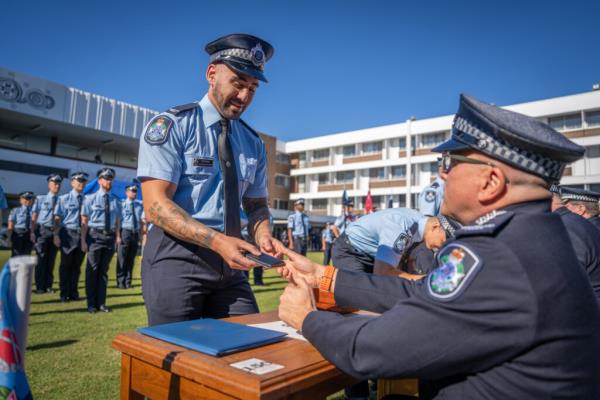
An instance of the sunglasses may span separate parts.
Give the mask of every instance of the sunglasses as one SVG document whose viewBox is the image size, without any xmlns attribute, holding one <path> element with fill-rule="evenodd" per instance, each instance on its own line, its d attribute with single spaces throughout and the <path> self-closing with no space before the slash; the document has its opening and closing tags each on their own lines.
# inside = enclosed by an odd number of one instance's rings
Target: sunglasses
<svg viewBox="0 0 600 400">
<path fill-rule="evenodd" d="M 478 165 L 485 165 L 493 167 L 497 167 L 495 163 L 480 160 L 456 154 L 444 153 L 441 159 L 441 167 L 445 173 L 449 173 L 453 167 L 460 163 L 466 163 Z"/>
</svg>

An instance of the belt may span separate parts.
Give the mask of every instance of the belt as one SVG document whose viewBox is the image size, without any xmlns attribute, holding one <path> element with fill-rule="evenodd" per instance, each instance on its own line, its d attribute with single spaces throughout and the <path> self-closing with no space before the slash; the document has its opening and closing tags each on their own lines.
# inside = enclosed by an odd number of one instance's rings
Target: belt
<svg viewBox="0 0 600 400">
<path fill-rule="evenodd" d="M 298 239 L 306 240 L 307 238 L 307 236 L 295 236 L 294 234 L 293 238 Z"/>
<path fill-rule="evenodd" d="M 30 229 L 22 228 L 14 228 L 14 232 L 19 233 L 17 234 L 22 234 L 30 231 L 28 230 Z"/>
<path fill-rule="evenodd" d="M 54 229 L 55 231 L 54 226 L 46 226 L 42 225 L 41 228 L 42 229 L 46 229 L 44 230 L 52 231 L 53 233 Z"/>
<path fill-rule="evenodd" d="M 115 231 L 113 230 L 107 230 L 96 228 L 91 228 L 90 227 L 91 231 L 105 235 L 109 235 L 114 234 Z"/>
<path fill-rule="evenodd" d="M 131 228 L 122 228 L 123 231 L 129 231 L 134 233 L 138 233 L 139 231 L 140 230 L 136 230 Z"/>
<path fill-rule="evenodd" d="M 71 232 L 80 233 L 80 228 L 66 228 L 67 231 Z"/>
</svg>

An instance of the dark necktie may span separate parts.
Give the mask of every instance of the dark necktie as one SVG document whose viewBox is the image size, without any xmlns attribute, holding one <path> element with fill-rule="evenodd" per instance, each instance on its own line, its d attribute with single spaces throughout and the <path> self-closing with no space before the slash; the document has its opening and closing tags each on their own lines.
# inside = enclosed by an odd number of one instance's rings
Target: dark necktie
<svg viewBox="0 0 600 400">
<path fill-rule="evenodd" d="M 53 196 L 52 197 L 52 201 L 51 218 L 51 225 L 54 225 L 55 211 L 57 200 L 57 196 L 55 195 Z"/>
<path fill-rule="evenodd" d="M 131 201 L 130 206 L 132 215 L 133 229 L 135 231 L 139 230 L 138 229 L 137 216 L 136 216 L 134 203 L 135 202 Z"/>
<path fill-rule="evenodd" d="M 25 229 L 29 230 L 30 229 L 31 221 L 31 209 L 28 205 L 25 209 L 26 209 L 25 225 Z"/>
<path fill-rule="evenodd" d="M 231 147 L 229 131 L 229 124 L 227 120 L 221 120 L 221 132 L 218 139 L 218 150 L 223 182 L 224 210 L 224 219 L 225 235 L 241 238 L 240 205 L 238 186 L 238 180 L 235 161 Z"/>
<path fill-rule="evenodd" d="M 110 206 L 109 197 L 108 193 L 104 193 L 104 230 L 109 232 L 110 228 Z"/>
<path fill-rule="evenodd" d="M 78 227 L 82 226 L 81 225 L 81 216 L 82 202 L 83 198 L 82 194 L 78 194 L 77 196 L 78 206 Z"/>
</svg>

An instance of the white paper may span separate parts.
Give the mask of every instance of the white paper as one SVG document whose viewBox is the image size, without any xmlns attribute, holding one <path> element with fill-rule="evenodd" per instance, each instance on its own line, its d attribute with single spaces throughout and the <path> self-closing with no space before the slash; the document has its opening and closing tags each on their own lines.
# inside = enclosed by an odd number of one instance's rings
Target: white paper
<svg viewBox="0 0 600 400">
<path fill-rule="evenodd" d="M 15 332 L 20 349 L 23 356 L 23 367 L 25 364 L 25 351 L 27 346 L 28 326 L 31 298 L 31 287 L 33 278 L 34 268 L 37 263 L 37 256 L 20 256 L 9 259 L 9 265 L 11 276 L 9 302 L 15 322 Z"/>
<path fill-rule="evenodd" d="M 291 327 L 284 322 L 280 320 L 272 322 L 248 325 L 251 326 L 271 330 L 279 332 L 286 333 L 290 338 L 302 340 L 307 341 L 302 334 L 292 327 Z"/>
<path fill-rule="evenodd" d="M 239 362 L 230 364 L 230 366 L 240 369 L 244 371 L 258 375 L 262 375 L 271 372 L 284 368 L 283 366 L 278 364 L 272 363 L 260 359 L 254 358 L 253 358 Z"/>
</svg>

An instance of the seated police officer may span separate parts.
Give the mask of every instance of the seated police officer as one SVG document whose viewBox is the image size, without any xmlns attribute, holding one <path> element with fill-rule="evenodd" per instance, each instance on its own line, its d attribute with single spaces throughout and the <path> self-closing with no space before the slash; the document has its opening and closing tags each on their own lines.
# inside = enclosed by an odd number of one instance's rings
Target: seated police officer
<svg viewBox="0 0 600 400">
<path fill-rule="evenodd" d="M 589 190 L 568 187 L 562 186 L 560 190 L 561 198 L 566 208 L 572 212 L 585 218 L 597 228 L 600 229 L 600 208 L 599 204 L 600 198 L 600 193 Z"/>
<path fill-rule="evenodd" d="M 33 205 L 31 220 L 32 224 L 30 236 L 38 256 L 38 263 L 36 266 L 35 277 L 36 293 L 52 292 L 54 264 L 58 248 L 60 244 L 59 238 L 60 220 L 56 218 L 55 212 L 62 180 L 61 176 L 57 174 L 50 174 L 47 178 L 49 192 L 45 195 L 38 195 Z"/>
<path fill-rule="evenodd" d="M 56 213 L 56 217 L 61 219 L 62 226 L 60 232 L 60 242 L 61 260 L 59 269 L 60 289 L 60 298 L 62 302 L 79 299 L 78 285 L 81 269 L 81 265 L 85 256 L 81 246 L 81 213 L 84 197 L 83 191 L 88 180 L 88 174 L 81 171 L 71 173 L 71 191 L 60 196 L 57 204 Z"/>
<path fill-rule="evenodd" d="M 9 214 L 8 223 L 8 247 L 11 247 L 11 257 L 22 255 L 30 255 L 33 245 L 33 244 L 30 238 L 31 220 L 32 206 L 34 197 L 34 193 L 30 191 L 26 191 L 19 194 L 19 200 L 21 205 L 12 209 Z"/>
<path fill-rule="evenodd" d="M 108 278 L 107 274 L 110 262 L 115 252 L 115 245 L 121 244 L 120 227 L 122 217 L 121 200 L 111 192 L 113 180 L 116 174 L 113 168 L 102 168 L 97 174 L 99 189 L 94 193 L 85 196 L 81 214 L 81 246 L 83 251 L 87 253 L 86 274 L 86 294 L 88 313 L 105 312 L 111 312 L 106 305 L 106 298 Z"/>
<path fill-rule="evenodd" d="M 419 378 L 419 394 L 421 399 L 536 399 L 547 398 L 600 399 L 600 310 L 588 278 L 578 262 L 560 216 L 550 212 L 549 184 L 559 180 L 566 165 L 582 157 L 585 150 L 538 120 L 481 102 L 471 97 L 461 96 L 460 107 L 453 124 L 452 139 L 435 149 L 443 152 L 443 177 L 446 183 L 442 212 L 467 225 L 456 232 L 456 239 L 445 244 L 437 254 L 438 267 L 421 280 L 413 281 L 355 273 L 317 265 L 288 251 L 292 260 L 282 272 L 293 279 L 282 296 L 278 315 L 294 328 L 301 328 L 304 335 L 324 356 L 342 370 L 358 378 L 409 377 Z M 312 309 L 308 284 L 333 297 L 338 306 L 351 306 L 383 313 L 379 316 L 347 316 Z"/>
<path fill-rule="evenodd" d="M 250 286 L 242 271 L 251 269 L 256 264 L 245 257 L 245 253 L 261 254 L 257 247 L 241 239 L 240 202 L 248 217 L 248 232 L 261 251 L 278 256 L 283 249 L 281 243 L 271 237 L 267 202 L 266 152 L 263 140 L 239 117 L 250 106 L 260 81 L 265 82 L 264 64 L 273 55 L 273 47 L 264 40 L 246 34 L 232 34 L 213 41 L 205 47 L 211 58 L 205 75 L 210 89 L 201 101 L 173 108 L 154 118 L 146 127 L 138 158 L 138 177 L 141 181 L 146 218 L 152 225 L 148 233 L 142 261 L 142 285 L 149 325 L 207 317 L 217 318 L 257 312 L 258 308 Z"/>
<path fill-rule="evenodd" d="M 142 202 L 136 199 L 138 189 L 136 184 L 131 184 L 126 189 L 126 199 L 122 200 L 121 243 L 117 248 L 117 260 L 116 279 L 118 288 L 124 289 L 132 287 L 132 272 L 140 240 L 144 233 L 144 215 Z"/>
</svg>

